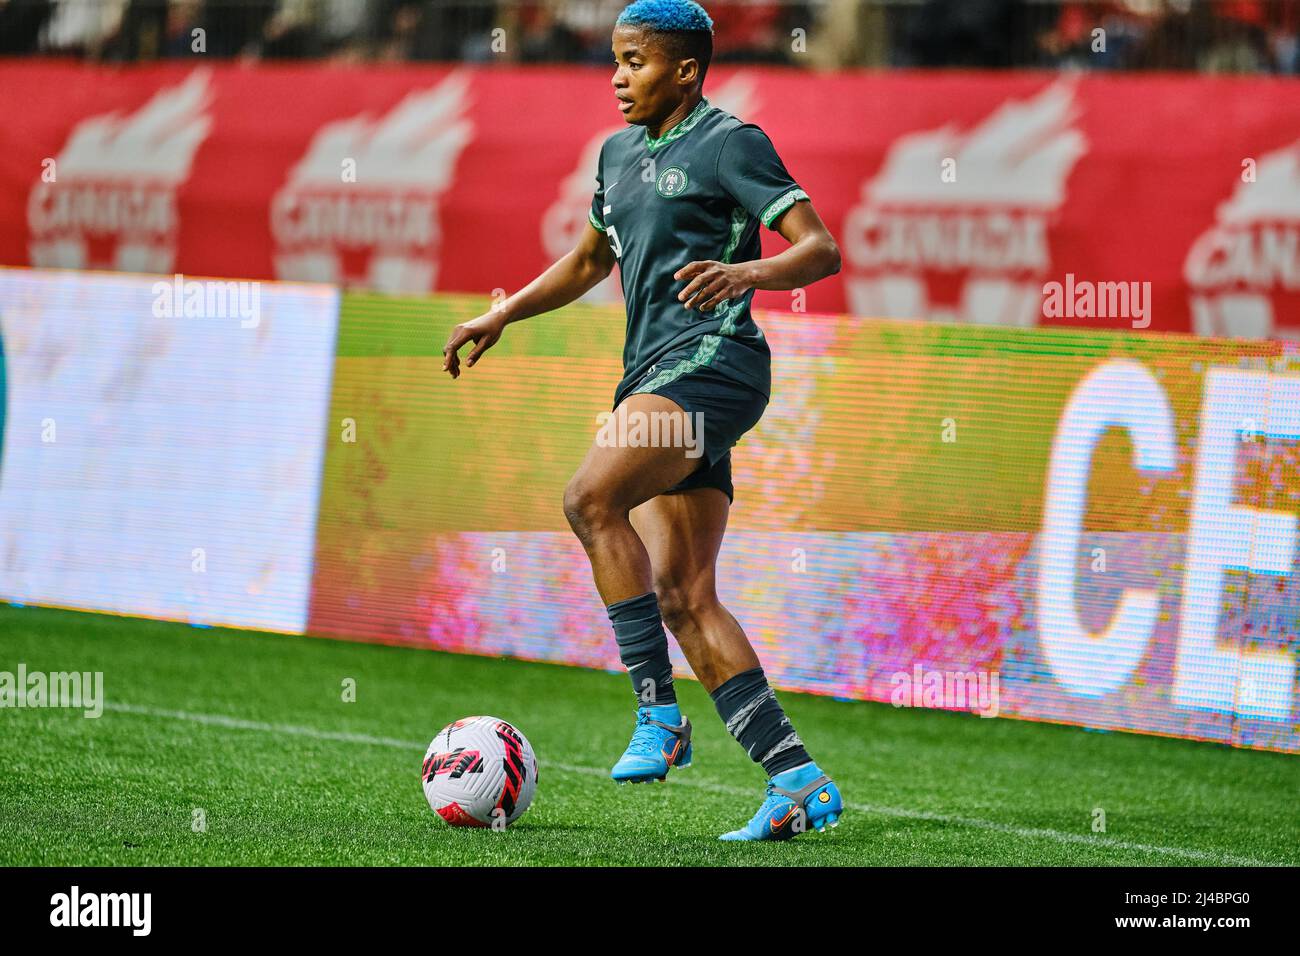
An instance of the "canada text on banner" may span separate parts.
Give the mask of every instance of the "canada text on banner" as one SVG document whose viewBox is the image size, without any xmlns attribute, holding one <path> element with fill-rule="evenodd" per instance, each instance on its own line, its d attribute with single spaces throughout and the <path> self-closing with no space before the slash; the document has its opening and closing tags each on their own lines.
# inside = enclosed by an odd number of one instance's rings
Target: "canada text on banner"
<svg viewBox="0 0 1300 956">
<path fill-rule="evenodd" d="M 922 72 L 819 74 L 717 65 L 704 92 L 711 103 L 765 130 L 841 245 L 843 270 L 803 291 L 757 293 L 758 306 L 984 325 L 1102 327 L 1246 338 L 1300 337 L 1300 80 L 1248 77 Z M 394 293 L 515 291 L 572 247 L 586 224 L 601 143 L 623 127 L 606 70 L 596 67 L 339 69 L 322 66 L 96 66 L 11 60 L 0 70 L 0 264 L 169 272 L 322 282 Z M 616 274 L 588 293 L 588 302 L 617 302 L 621 293 Z M 785 246 L 778 234 L 762 229 L 767 255 Z M 521 109 L 520 88 L 545 91 Z"/>
</svg>

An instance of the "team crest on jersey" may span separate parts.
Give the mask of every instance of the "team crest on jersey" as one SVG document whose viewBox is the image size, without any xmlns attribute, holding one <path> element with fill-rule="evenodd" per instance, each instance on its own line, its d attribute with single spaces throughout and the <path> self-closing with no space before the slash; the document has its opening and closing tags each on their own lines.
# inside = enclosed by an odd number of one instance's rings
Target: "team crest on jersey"
<svg viewBox="0 0 1300 956">
<path fill-rule="evenodd" d="M 656 190 L 661 197 L 672 198 L 681 194 L 687 187 L 689 181 L 686 173 L 681 167 L 671 166 L 661 172 L 656 181 Z"/>
</svg>

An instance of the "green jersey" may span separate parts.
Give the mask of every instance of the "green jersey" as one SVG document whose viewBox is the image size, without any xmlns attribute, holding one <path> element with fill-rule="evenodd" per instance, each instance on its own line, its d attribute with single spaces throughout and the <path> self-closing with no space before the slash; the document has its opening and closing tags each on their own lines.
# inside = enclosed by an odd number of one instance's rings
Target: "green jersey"
<svg viewBox="0 0 1300 956">
<path fill-rule="evenodd" d="M 656 139 L 641 126 L 631 126 L 610 136 L 602 146 L 597 174 L 597 187 L 589 215 L 591 224 L 605 234 L 618 260 L 627 318 L 623 376 L 615 395 L 615 406 L 630 392 L 654 389 L 697 367 L 707 366 L 770 396 L 770 348 L 750 312 L 752 289 L 705 312 L 686 308 L 677 297 L 690 281 L 672 276 L 691 261 L 743 262 L 761 258 L 759 224 L 772 229 L 782 213 L 807 194 L 792 180 L 767 135 L 757 125 L 746 123 L 702 99 L 687 117 Z"/>
</svg>

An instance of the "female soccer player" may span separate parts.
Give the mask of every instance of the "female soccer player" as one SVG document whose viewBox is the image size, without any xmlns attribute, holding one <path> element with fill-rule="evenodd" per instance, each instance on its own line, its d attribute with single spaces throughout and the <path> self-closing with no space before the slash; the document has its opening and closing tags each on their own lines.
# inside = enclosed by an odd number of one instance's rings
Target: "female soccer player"
<svg viewBox="0 0 1300 956">
<path fill-rule="evenodd" d="M 804 192 L 790 176 L 765 132 L 708 103 L 702 88 L 712 52 L 712 20 L 694 0 L 637 0 L 622 10 L 613 32 L 614 95 L 628 127 L 609 137 L 602 146 L 589 225 L 576 248 L 491 312 L 455 327 L 444 351 L 444 371 L 459 377 L 459 347 L 473 340 L 466 366 L 473 366 L 510 323 L 558 308 L 580 297 L 619 265 L 627 314 L 624 372 L 613 401 L 615 421 L 683 422 L 688 439 L 672 444 L 596 441 L 565 491 L 564 512 L 587 553 L 639 703 L 632 741 L 610 773 L 617 782 L 663 780 L 671 767 L 686 767 L 692 760 L 691 725 L 678 710 L 664 625 L 673 631 L 693 671 L 709 692 L 726 727 L 770 778 L 762 806 L 746 826 L 721 836 L 728 840 L 781 839 L 836 823 L 843 807 L 838 787 L 815 765 L 768 684 L 760 662 L 739 624 L 719 602 L 715 590 L 715 566 L 733 498 L 729 449 L 761 418 L 770 397 L 770 350 L 749 309 L 755 289 L 786 290 L 803 287 L 840 270 L 840 251 Z M 772 258 L 761 259 L 759 225 L 779 232 L 791 246 Z"/>
</svg>

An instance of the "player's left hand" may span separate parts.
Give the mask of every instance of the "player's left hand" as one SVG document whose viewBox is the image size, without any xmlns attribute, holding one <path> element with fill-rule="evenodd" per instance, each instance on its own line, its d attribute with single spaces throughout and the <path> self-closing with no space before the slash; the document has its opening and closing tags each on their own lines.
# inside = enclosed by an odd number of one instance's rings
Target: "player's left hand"
<svg viewBox="0 0 1300 956">
<path fill-rule="evenodd" d="M 673 278 L 690 280 L 678 297 L 688 310 L 696 306 L 700 312 L 710 311 L 723 301 L 740 296 L 754 286 L 749 268 L 750 263 L 726 263 L 707 260 L 690 262 L 675 273 Z"/>
</svg>

